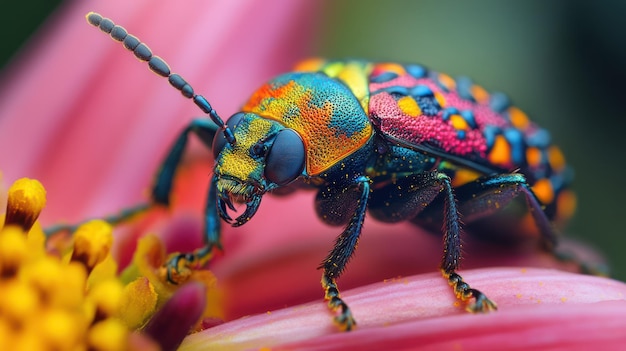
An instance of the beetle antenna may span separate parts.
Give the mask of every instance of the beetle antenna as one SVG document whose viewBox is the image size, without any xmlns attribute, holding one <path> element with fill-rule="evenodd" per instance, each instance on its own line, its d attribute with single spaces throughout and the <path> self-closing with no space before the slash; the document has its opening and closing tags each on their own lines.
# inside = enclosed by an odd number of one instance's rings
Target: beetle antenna
<svg viewBox="0 0 626 351">
<path fill-rule="evenodd" d="M 182 93 L 184 97 L 192 99 L 197 106 L 205 113 L 208 114 L 212 121 L 223 131 L 226 141 L 231 144 L 235 144 L 235 138 L 232 132 L 212 107 L 208 101 L 204 96 L 195 94 L 193 88 L 177 73 L 172 74 L 168 64 L 160 57 L 152 54 L 152 52 L 145 43 L 141 42 L 137 37 L 129 33 L 122 27 L 116 24 L 108 18 L 103 18 L 100 14 L 93 12 L 89 12 L 86 16 L 87 22 L 95 27 L 97 27 L 103 32 L 110 35 L 115 41 L 121 42 L 126 49 L 133 52 L 136 58 L 140 60 L 148 63 L 150 69 L 158 75 L 167 78 L 171 85 Z"/>
</svg>

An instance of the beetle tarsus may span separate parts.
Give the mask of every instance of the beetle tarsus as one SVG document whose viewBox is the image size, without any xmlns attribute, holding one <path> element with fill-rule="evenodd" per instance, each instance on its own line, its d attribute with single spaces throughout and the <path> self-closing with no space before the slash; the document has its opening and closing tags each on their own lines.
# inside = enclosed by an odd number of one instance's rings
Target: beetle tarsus
<svg viewBox="0 0 626 351">
<path fill-rule="evenodd" d="M 166 270 L 166 278 L 168 282 L 175 285 L 179 285 L 187 281 L 191 275 L 193 267 L 200 267 L 207 263 L 213 256 L 213 246 L 209 245 L 199 249 L 191 253 L 176 253 L 171 256 L 164 265 Z"/>
<path fill-rule="evenodd" d="M 326 272 L 322 276 L 322 280 L 321 282 L 325 292 L 325 300 L 327 300 L 329 309 L 333 312 L 341 311 L 334 318 L 334 320 L 341 330 L 346 331 L 352 331 L 356 326 L 356 322 L 349 307 L 341 298 L 335 279 L 331 278 Z"/>
<path fill-rule="evenodd" d="M 466 310 L 472 313 L 485 313 L 497 310 L 497 305 L 492 301 L 483 293 L 476 289 L 471 288 L 468 283 L 465 282 L 461 276 L 453 271 L 449 272 L 442 270 L 443 276 L 447 279 L 449 284 L 453 289 L 456 296 L 460 300 L 467 303 Z M 470 299 L 474 299 L 474 302 L 469 302 Z"/>
</svg>

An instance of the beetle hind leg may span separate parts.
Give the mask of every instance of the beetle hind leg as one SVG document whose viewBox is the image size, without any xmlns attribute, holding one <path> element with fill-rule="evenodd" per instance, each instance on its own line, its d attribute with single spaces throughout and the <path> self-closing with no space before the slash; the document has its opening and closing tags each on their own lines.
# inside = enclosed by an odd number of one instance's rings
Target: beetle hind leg
<svg viewBox="0 0 626 351">
<path fill-rule="evenodd" d="M 452 287 L 457 298 L 467 303 L 466 308 L 467 311 L 473 313 L 483 313 L 497 310 L 497 305 L 492 301 L 483 293 L 476 289 L 471 288 L 468 283 L 466 283 L 460 275 L 453 271 L 449 272 L 446 269 L 442 269 L 443 276 L 448 280 L 448 284 Z M 468 303 L 469 299 L 474 299 L 473 303 Z"/>
<path fill-rule="evenodd" d="M 341 298 L 335 279 L 330 276 L 327 272 L 323 273 L 321 283 L 325 293 L 325 298 L 328 302 L 328 306 L 331 311 L 336 313 L 340 309 L 339 313 L 334 318 L 334 320 L 341 330 L 345 331 L 349 331 L 356 327 L 356 322 L 349 307 Z"/>
<path fill-rule="evenodd" d="M 454 291 L 456 297 L 467 304 L 466 310 L 473 313 L 480 312 L 486 312 L 497 310 L 497 305 L 486 296 L 485 294 L 478 290 L 470 287 L 456 271 L 458 269 L 461 258 L 461 244 L 460 235 L 462 231 L 460 224 L 460 217 L 450 179 L 446 174 L 438 173 L 435 180 L 441 185 L 444 198 L 444 216 L 443 220 L 444 244 L 444 254 L 442 259 L 441 268 L 442 273 Z M 471 298 L 475 301 L 470 302 Z"/>
</svg>

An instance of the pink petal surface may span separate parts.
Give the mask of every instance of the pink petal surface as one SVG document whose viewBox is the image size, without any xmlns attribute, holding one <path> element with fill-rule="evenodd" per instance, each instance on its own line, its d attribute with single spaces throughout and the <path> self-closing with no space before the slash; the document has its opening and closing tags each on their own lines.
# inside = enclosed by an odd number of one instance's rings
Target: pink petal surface
<svg viewBox="0 0 626 351">
<path fill-rule="evenodd" d="M 266 347 L 276 350 L 290 349 L 307 350 L 439 349 L 470 350 L 503 349 L 587 349 L 593 345 L 605 349 L 612 349 L 626 341 L 626 284 L 608 279 L 541 269 L 497 268 L 466 271 L 464 277 L 498 303 L 499 311 L 484 315 L 473 315 L 465 313 L 444 280 L 437 274 L 426 274 L 386 281 L 347 291 L 342 295 L 350 305 L 359 324 L 356 331 L 347 333 L 338 332 L 324 303 L 319 301 L 243 318 L 188 336 L 181 346 L 181 350 L 193 350 L 203 348 L 237 350 Z"/>
<path fill-rule="evenodd" d="M 181 341 L 185 337 L 200 318 L 207 302 L 206 299 L 206 287 L 198 283 L 190 283 L 180 288 L 151 319 L 142 331 L 153 340 L 157 341 L 163 351 L 177 349 Z"/>
<path fill-rule="evenodd" d="M 130 1 L 68 2 L 43 28 L 37 40 L 8 67 L 0 92 L 0 167 L 7 183 L 24 176 L 40 179 L 48 191 L 49 206 L 42 215 L 43 224 L 61 220 L 74 221 L 110 213 L 145 199 L 145 192 L 162 157 L 176 135 L 191 118 L 202 114 L 191 102 L 183 98 L 162 78 L 148 72 L 146 64 L 137 62 L 130 53 L 85 22 L 84 15 L 90 11 L 96 11 L 122 25 L 149 45 L 154 53 L 166 59 L 173 69 L 187 79 L 197 91 L 207 96 L 224 118 L 229 117 L 256 87 L 275 74 L 289 69 L 307 50 L 315 11 L 313 2 L 279 0 L 189 1 L 182 5 L 174 2 L 157 4 L 148 0 Z M 206 193 L 205 183 L 198 185 L 198 192 Z"/>
</svg>

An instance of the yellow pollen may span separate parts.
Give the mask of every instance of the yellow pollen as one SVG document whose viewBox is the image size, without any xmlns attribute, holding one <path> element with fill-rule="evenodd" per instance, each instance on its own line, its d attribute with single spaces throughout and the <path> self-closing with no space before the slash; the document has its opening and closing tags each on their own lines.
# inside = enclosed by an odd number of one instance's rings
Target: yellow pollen
<svg viewBox="0 0 626 351">
<path fill-rule="evenodd" d="M 27 178 L 21 178 L 13 183 L 8 192 L 8 198 L 5 225 L 17 225 L 21 227 L 26 231 L 30 230 L 44 207 L 46 203 L 46 191 L 40 182 L 36 180 Z"/>
</svg>

